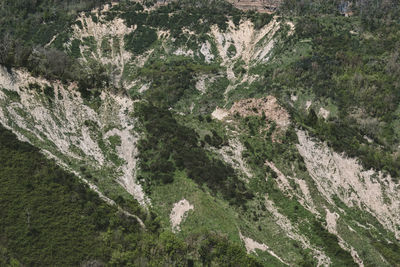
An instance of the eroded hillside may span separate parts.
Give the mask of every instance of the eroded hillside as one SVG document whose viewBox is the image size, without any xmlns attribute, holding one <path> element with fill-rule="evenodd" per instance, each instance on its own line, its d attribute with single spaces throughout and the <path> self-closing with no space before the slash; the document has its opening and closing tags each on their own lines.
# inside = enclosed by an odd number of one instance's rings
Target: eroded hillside
<svg viewBox="0 0 400 267">
<path fill-rule="evenodd" d="M 150 214 L 158 214 L 163 229 L 169 229 L 181 238 L 204 232 L 214 232 L 225 236 L 267 266 L 394 266 L 398 263 L 400 231 L 400 188 L 396 171 L 396 150 L 385 150 L 392 141 L 380 139 L 377 134 L 397 125 L 381 119 L 378 129 L 355 128 L 335 123 L 339 118 L 371 123 L 379 119 L 368 114 L 363 117 L 350 108 L 350 115 L 341 113 L 344 108 L 340 98 L 331 98 L 305 87 L 320 71 L 317 55 L 321 39 L 314 40 L 305 31 L 310 30 L 300 18 L 243 12 L 222 1 L 212 8 L 216 16 L 209 16 L 212 7 L 199 3 L 195 7 L 188 1 L 147 7 L 135 2 L 121 1 L 81 14 L 67 30 L 56 35 L 45 47 L 61 49 L 78 63 L 88 78 L 79 81 L 50 79 L 20 68 L 0 68 L 0 122 L 22 139 L 39 148 L 47 157 L 55 159 L 60 166 L 75 173 L 103 197 L 113 203 L 136 201 Z M 355 136 L 343 136 L 343 143 L 339 145 L 342 127 Z M 349 145 L 357 144 L 353 154 L 349 153 Z M 385 163 L 378 160 L 379 155 L 384 155 Z M 371 151 L 378 153 L 369 161 Z M 296 80 L 303 73 L 310 75 Z"/>
</svg>

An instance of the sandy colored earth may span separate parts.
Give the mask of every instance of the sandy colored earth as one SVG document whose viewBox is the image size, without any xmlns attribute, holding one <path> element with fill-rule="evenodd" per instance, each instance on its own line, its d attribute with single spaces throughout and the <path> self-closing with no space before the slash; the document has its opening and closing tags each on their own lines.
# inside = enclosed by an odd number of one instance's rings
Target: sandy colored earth
<svg viewBox="0 0 400 267">
<path fill-rule="evenodd" d="M 286 110 L 280 106 L 277 100 L 274 96 L 268 96 L 261 98 L 253 98 L 240 100 L 234 103 L 230 110 L 220 108 L 216 108 L 214 112 L 212 113 L 212 117 L 219 120 L 223 120 L 228 116 L 233 116 L 237 114 L 243 117 L 254 116 L 260 117 L 265 114 L 266 121 L 274 121 L 279 129 L 286 129 L 290 124 L 290 116 Z"/>
<path fill-rule="evenodd" d="M 256 253 L 256 249 L 258 249 L 262 251 L 266 251 L 276 258 L 281 262 L 287 265 L 289 265 L 285 262 L 275 253 L 266 245 L 262 243 L 258 243 L 258 242 L 248 237 L 243 236 L 241 232 L 239 230 L 239 235 L 241 240 L 244 242 L 247 252 L 248 253 Z"/>
<path fill-rule="evenodd" d="M 50 144 L 52 154 L 60 153 L 68 158 L 86 162 L 96 169 L 113 167 L 117 169 L 115 173 L 117 177 L 117 181 L 143 205 L 151 204 L 136 180 L 136 169 L 137 155 L 136 144 L 138 137 L 133 130 L 136 121 L 128 114 L 132 111 L 134 104 L 128 97 L 119 96 L 106 92 L 102 93 L 103 104 L 97 112 L 85 105 L 76 88 L 76 84 L 65 85 L 59 82 L 55 82 L 51 84 L 43 79 L 33 77 L 25 71 L 15 70 L 11 73 L 1 67 L 0 72 L 0 87 L 17 92 L 22 100 L 9 104 L 1 103 L 0 114 L 0 122 L 13 130 L 21 140 L 41 142 L 46 145 Z M 109 126 L 110 121 L 114 126 L 110 130 L 121 137 L 122 146 L 117 148 L 117 154 L 124 161 L 121 166 L 116 166 L 107 159 L 99 145 L 99 137 L 95 131 L 89 129 L 85 122 L 90 122 L 98 127 L 98 131 Z M 54 105 L 49 106 L 45 100 L 27 88 L 31 84 L 46 85 L 54 88 Z M 31 133 L 31 140 L 24 137 L 23 131 Z M 19 110 L 25 110 L 26 117 L 19 116 Z M 107 135 L 100 138 L 107 139 Z M 17 131 L 15 125 L 19 126 Z"/>
<path fill-rule="evenodd" d="M 365 170 L 355 158 L 350 158 L 332 151 L 326 144 L 314 140 L 308 136 L 306 132 L 298 130 L 297 133 L 299 143 L 297 147 L 305 162 L 308 171 L 313 179 L 318 190 L 330 204 L 335 205 L 333 197 L 336 196 L 349 207 L 357 207 L 370 213 L 388 230 L 394 233 L 397 239 L 400 239 L 400 187 L 394 183 L 389 175 L 383 175 L 383 173 L 372 170 Z"/>
<path fill-rule="evenodd" d="M 268 96 L 261 98 L 253 98 L 240 100 L 234 103 L 229 112 L 233 115 L 237 113 L 242 117 L 253 116 L 261 116 L 265 113 L 266 121 L 274 121 L 280 129 L 286 129 L 290 124 L 290 117 L 287 111 L 279 105 L 277 99 L 273 96 Z"/>
<path fill-rule="evenodd" d="M 225 118 L 229 115 L 229 111 L 225 110 L 226 109 L 217 108 L 212 112 L 211 116 L 215 119 L 219 120 L 223 120 Z"/>
<path fill-rule="evenodd" d="M 215 39 L 218 51 L 223 61 L 223 65 L 227 65 L 228 62 L 239 59 L 239 58 L 243 59 L 245 63 L 249 64 L 252 59 L 264 60 L 264 58 L 260 56 L 261 51 L 264 51 L 263 55 L 266 56 L 273 46 L 273 43 L 268 42 L 260 46 L 263 48 L 256 47 L 263 38 L 267 36 L 271 38 L 279 28 L 279 23 L 275 18 L 271 22 L 259 30 L 255 30 L 253 23 L 249 20 L 242 21 L 238 27 L 235 26 L 233 22 L 229 19 L 228 26 L 228 30 L 222 33 L 217 26 L 213 26 L 211 30 L 211 36 Z M 228 49 L 232 44 L 236 49 L 236 55 L 231 58 L 228 55 Z"/>
<path fill-rule="evenodd" d="M 330 112 L 322 107 L 319 109 L 318 115 L 320 115 L 318 116 L 325 118 L 323 119 L 328 119 L 328 118 L 330 114 Z"/>
<path fill-rule="evenodd" d="M 190 210 L 194 210 L 194 206 L 189 203 L 190 202 L 185 199 L 183 199 L 176 203 L 175 203 L 171 211 L 170 216 L 170 220 L 173 232 L 178 232 L 181 230 L 180 225 L 183 222 L 187 215 Z"/>
<path fill-rule="evenodd" d="M 228 146 L 224 146 L 220 149 L 215 151 L 220 154 L 225 162 L 229 164 L 237 170 L 244 174 L 248 179 L 253 177 L 253 176 L 250 169 L 248 168 L 247 164 L 242 156 L 242 154 L 245 149 L 242 143 L 237 139 L 231 139 L 229 140 L 229 144 Z"/>
<path fill-rule="evenodd" d="M 317 261 L 319 266 L 329 266 L 331 263 L 331 259 L 321 250 L 317 247 L 312 246 L 309 240 L 305 236 L 301 234 L 296 226 L 292 224 L 290 220 L 285 216 L 279 212 L 274 203 L 266 195 L 265 200 L 265 205 L 267 209 L 271 214 L 275 221 L 281 228 L 288 237 L 301 243 L 303 248 L 311 250 L 314 257 Z"/>
</svg>

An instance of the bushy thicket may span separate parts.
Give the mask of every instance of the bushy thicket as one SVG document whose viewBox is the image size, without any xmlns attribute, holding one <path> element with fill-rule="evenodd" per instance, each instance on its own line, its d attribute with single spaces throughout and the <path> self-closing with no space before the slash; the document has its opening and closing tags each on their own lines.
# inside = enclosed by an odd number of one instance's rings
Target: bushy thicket
<svg viewBox="0 0 400 267">
<path fill-rule="evenodd" d="M 307 126 L 307 130 L 312 134 L 316 136 L 323 141 L 327 141 L 328 145 L 335 149 L 338 152 L 344 152 L 351 157 L 358 157 L 365 168 L 373 168 L 378 170 L 382 170 L 390 174 L 396 181 L 400 176 L 400 158 L 393 155 L 389 149 L 386 149 L 384 143 L 379 143 L 379 138 L 376 144 L 370 144 L 364 137 L 365 132 L 359 127 L 356 121 L 348 118 L 342 118 L 338 120 L 331 120 L 327 122 L 321 118 L 319 120 L 312 109 L 306 117 L 302 116 L 300 120 Z"/>
<path fill-rule="evenodd" d="M 64 171 L 56 166 L 55 162 L 47 160 L 37 149 L 26 143 L 20 143 L 12 133 L 0 126 L 0 199 L 0 244 L 8 248 L 10 254 L 24 265 L 35 266 L 43 265 L 64 266 L 80 265 L 84 260 L 107 260 L 102 252 L 101 232 L 119 226 L 123 226 L 133 233 L 140 233 L 140 227 L 136 220 L 119 215 L 117 209 L 109 206 L 99 198 L 97 194 L 90 190 L 73 175 Z"/>
<path fill-rule="evenodd" d="M 347 18 L 341 15 L 327 13 L 322 16 L 317 16 L 307 13 L 297 18 L 296 32 L 294 36 L 285 40 L 285 46 L 290 47 L 301 42 L 309 42 L 311 46 L 311 52 L 300 56 L 288 64 L 276 65 L 265 73 L 265 86 L 274 90 L 278 88 L 297 88 L 304 91 L 309 91 L 319 99 L 328 99 L 337 105 L 339 109 L 339 116 L 332 121 L 319 121 L 314 111 L 310 111 L 309 115 L 301 115 L 299 121 L 309 127 L 309 131 L 314 133 L 320 138 L 327 141 L 336 150 L 360 158 L 366 168 L 372 168 L 389 172 L 396 179 L 400 176 L 399 169 L 399 159 L 395 152 L 395 144 L 400 143 L 400 136 L 395 131 L 395 123 L 399 118 L 396 114 L 400 97 L 400 85 L 397 78 L 400 73 L 400 63 L 398 49 L 400 41 L 399 21 L 394 19 L 392 11 L 379 20 L 382 25 L 368 26 L 360 19 L 360 10 L 352 17 Z M 369 144 L 363 135 L 368 136 L 374 140 L 374 144 Z"/>
<path fill-rule="evenodd" d="M 139 26 L 136 30 L 131 33 L 126 35 L 125 38 L 125 46 L 127 50 L 132 52 L 136 54 L 140 54 L 144 52 L 149 49 L 152 44 L 157 40 L 157 34 L 155 30 L 147 27 L 145 26 Z"/>
<path fill-rule="evenodd" d="M 183 1 L 172 1 L 168 4 L 150 12 L 143 12 L 143 8 L 140 4 L 132 3 L 129 1 L 121 1 L 119 5 L 112 9 L 109 15 L 109 19 L 115 16 L 119 16 L 125 19 L 128 25 L 149 26 L 155 27 L 167 30 L 171 30 L 173 37 L 176 37 L 176 33 L 181 33 L 183 26 L 199 34 L 208 32 L 211 25 L 216 24 L 222 29 L 226 29 L 228 20 L 227 16 L 240 16 L 241 12 L 225 1 L 213 0 L 203 0 L 199 1 L 187 0 Z"/>
<path fill-rule="evenodd" d="M 28 0 L 5 0 L 0 3 L 0 31 L 3 35 L 8 32 L 14 39 L 24 44 L 37 45 L 44 45 L 50 41 L 52 37 L 66 28 L 74 19 L 77 14 L 81 11 L 87 11 L 100 6 L 108 1 L 105 0 L 38 0 L 34 1 Z"/>
<path fill-rule="evenodd" d="M 395 0 L 378 1 L 374 0 L 350 0 L 346 1 L 340 0 L 305 0 L 301 1 L 291 0 L 284 0 L 280 8 L 281 13 L 301 16 L 308 15 L 343 15 L 347 14 L 356 16 L 361 22 L 363 27 L 369 30 L 373 30 L 392 23 L 396 20 L 398 24 L 398 19 L 400 12 L 400 5 L 399 1 Z"/>
<path fill-rule="evenodd" d="M 137 77 L 145 80 L 151 82 L 150 88 L 145 92 L 144 96 L 155 105 L 161 107 L 168 108 L 174 105 L 183 98 L 194 94 L 198 94 L 198 90 L 195 87 L 195 79 L 196 75 L 217 73 L 219 69 L 218 66 L 212 65 L 202 65 L 190 59 L 182 57 L 177 57 L 161 61 L 157 59 L 155 60 L 151 59 L 145 66 L 138 71 Z"/>
<path fill-rule="evenodd" d="M 240 246 L 231 243 L 227 238 L 215 233 L 202 233 L 189 236 L 186 240 L 180 239 L 170 232 L 161 232 L 156 216 L 151 212 L 147 215 L 141 212 L 137 202 L 131 204 L 138 215 L 145 219 L 146 228 L 144 232 L 136 219 L 120 213 L 116 207 L 112 207 L 102 200 L 75 176 L 59 168 L 54 161 L 47 160 L 37 149 L 28 144 L 18 141 L 12 133 L 0 126 L 0 262 L 1 266 L 164 266 L 192 266 L 197 263 L 218 266 L 261 266 L 254 258 L 248 256 Z"/>
<path fill-rule="evenodd" d="M 40 75 L 50 79 L 59 79 L 63 81 L 68 81 L 73 80 L 81 83 L 84 89 L 96 87 L 107 82 L 101 72 L 94 72 L 95 68 L 83 66 L 74 58 L 64 52 L 53 47 L 45 47 L 56 34 L 63 34 L 74 21 L 80 11 L 88 11 L 94 8 L 99 7 L 107 1 L 105 0 L 72 0 L 65 1 L 57 0 L 39 0 L 35 1 L 25 0 L 5 0 L 0 2 L 0 64 L 9 68 L 14 67 L 20 67 L 27 68 L 33 75 Z"/>
<path fill-rule="evenodd" d="M 248 192 L 243 181 L 239 180 L 232 167 L 226 164 L 219 159 L 212 157 L 200 144 L 199 136 L 193 130 L 178 123 L 173 117 L 170 111 L 164 108 L 161 108 L 148 104 L 143 103 L 136 106 L 136 114 L 144 128 L 146 133 L 145 138 L 141 139 L 138 145 L 141 160 L 140 166 L 143 173 L 141 178 L 149 189 L 153 184 L 162 183 L 169 183 L 173 181 L 173 177 L 176 170 L 184 170 L 189 178 L 194 180 L 197 184 L 201 185 L 206 184 L 215 194 L 219 193 L 233 204 L 239 205 L 244 204 L 246 200 L 253 196 Z"/>
<path fill-rule="evenodd" d="M 171 183 L 176 170 L 185 170 L 188 176 L 200 185 L 206 184 L 214 193 L 220 193 L 226 199 L 235 204 L 243 204 L 251 195 L 246 190 L 244 183 L 240 181 L 231 166 L 227 165 L 220 160 L 212 157 L 202 146 L 198 135 L 194 130 L 178 123 L 169 109 L 182 99 L 198 93 L 194 86 L 195 75 L 207 73 L 217 73 L 218 67 L 211 65 L 201 65 L 190 59 L 178 57 L 164 61 L 152 60 L 138 72 L 137 76 L 151 82 L 151 86 L 143 95 L 148 103 L 136 104 L 136 114 L 145 130 L 145 136 L 139 143 L 139 148 L 144 181 L 148 189 L 155 183 Z M 215 133 L 211 136 L 206 137 L 205 141 L 217 147 L 221 145 L 223 140 Z"/>
<path fill-rule="evenodd" d="M 181 0 L 179 1 L 171 1 L 167 4 L 149 12 L 144 11 L 144 8 L 138 3 L 133 3 L 130 1 L 121 1 L 119 5 L 113 8 L 108 14 L 108 19 L 112 19 L 116 16 L 123 18 L 128 26 L 136 25 L 139 27 L 149 27 L 155 29 L 169 30 L 172 37 L 176 39 L 176 43 L 186 44 L 190 41 L 183 33 L 183 29 L 194 31 L 198 36 L 202 36 L 210 31 L 212 25 L 217 25 L 223 31 L 227 29 L 228 25 L 228 20 L 232 19 L 235 25 L 238 25 L 241 19 L 250 19 L 254 24 L 256 28 L 260 28 L 272 20 L 272 15 L 249 12 L 245 13 L 235 8 L 231 4 L 226 1 L 220 0 Z"/>
<path fill-rule="evenodd" d="M 275 130 L 275 126 L 272 122 L 266 130 L 265 118 L 255 117 L 247 117 L 240 120 L 240 127 L 246 131 L 246 135 L 242 137 L 246 150 L 243 155 L 256 172 L 250 183 L 250 187 L 258 193 L 265 196 L 274 201 L 281 212 L 291 220 L 293 224 L 299 225 L 300 231 L 316 246 L 322 248 L 333 261 L 333 265 L 338 266 L 356 266 L 349 252 L 340 247 L 338 243 L 338 238 L 323 227 L 323 222 L 315 218 L 313 214 L 302 206 L 296 199 L 288 197 L 285 193 L 281 191 L 277 185 L 276 179 L 278 175 L 274 170 L 265 164 L 266 161 L 273 162 L 289 162 L 294 166 L 298 166 L 306 171 L 303 160 L 295 147 L 297 142 L 297 138 L 294 128 L 289 128 L 284 135 L 280 135 L 280 142 L 272 142 L 272 134 Z M 314 265 L 313 260 L 305 257 L 298 266 L 310 266 Z M 257 214 L 252 220 L 257 221 L 260 219 Z M 302 223 L 303 220 L 307 220 L 309 224 Z"/>
</svg>

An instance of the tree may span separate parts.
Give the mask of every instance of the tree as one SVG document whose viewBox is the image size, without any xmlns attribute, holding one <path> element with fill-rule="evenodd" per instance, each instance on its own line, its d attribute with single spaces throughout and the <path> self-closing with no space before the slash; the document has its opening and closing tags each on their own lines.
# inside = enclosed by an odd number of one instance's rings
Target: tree
<svg viewBox="0 0 400 267">
<path fill-rule="evenodd" d="M 0 38 L 0 64 L 7 66 L 13 65 L 12 64 L 13 60 L 12 49 L 13 51 L 14 42 L 9 33 L 8 32 L 1 37 Z"/>
</svg>

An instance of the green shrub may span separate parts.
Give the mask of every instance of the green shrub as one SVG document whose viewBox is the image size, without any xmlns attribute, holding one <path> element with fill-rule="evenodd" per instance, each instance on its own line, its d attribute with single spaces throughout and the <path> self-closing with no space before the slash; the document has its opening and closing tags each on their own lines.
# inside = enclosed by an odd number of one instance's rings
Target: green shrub
<svg viewBox="0 0 400 267">
<path fill-rule="evenodd" d="M 143 231 L 135 218 L 126 216 L 115 207 L 110 206 L 77 177 L 63 170 L 28 143 L 21 142 L 11 132 L 0 126 L 0 218 L 0 266 L 78 266 L 92 264 L 112 266 L 123 266 L 141 264 L 152 266 L 200 264 L 206 262 L 212 265 L 226 264 L 232 266 L 240 263 L 241 266 L 261 266 L 254 258 L 246 254 L 245 250 L 218 234 L 212 233 L 193 234 L 184 240 L 167 231 L 162 233 L 157 217 L 150 210 L 147 215 L 142 212 L 137 202 L 132 199 L 118 198 L 117 203 L 123 207 L 127 207 L 141 217 L 145 217 L 146 231 Z M 212 253 L 205 255 L 206 249 L 210 249 Z M 83 173 L 86 168 L 80 168 Z"/>
<path fill-rule="evenodd" d="M 199 137 L 193 130 L 178 123 L 167 109 L 161 108 L 147 104 L 141 103 L 136 106 L 136 114 L 143 125 L 146 133 L 144 137 L 139 141 L 138 146 L 140 153 L 140 165 L 143 175 L 146 180 L 146 187 L 151 187 L 151 183 L 157 183 L 161 182 L 166 183 L 172 182 L 173 174 L 176 170 L 184 170 L 189 178 L 193 180 L 200 185 L 206 184 L 215 194 L 219 193 L 233 204 L 238 205 L 244 204 L 246 200 L 253 196 L 249 193 L 243 181 L 239 180 L 235 172 L 232 167 L 213 157 L 201 147 Z M 219 146 L 222 144 L 222 140 L 215 131 L 210 142 Z"/>
<path fill-rule="evenodd" d="M 127 34 L 124 38 L 125 44 L 125 49 L 132 52 L 136 54 L 140 54 L 146 51 L 146 50 L 150 49 L 151 45 L 157 40 L 157 34 L 155 30 L 151 28 L 144 26 L 139 26 L 136 30 L 131 33 Z"/>
</svg>

